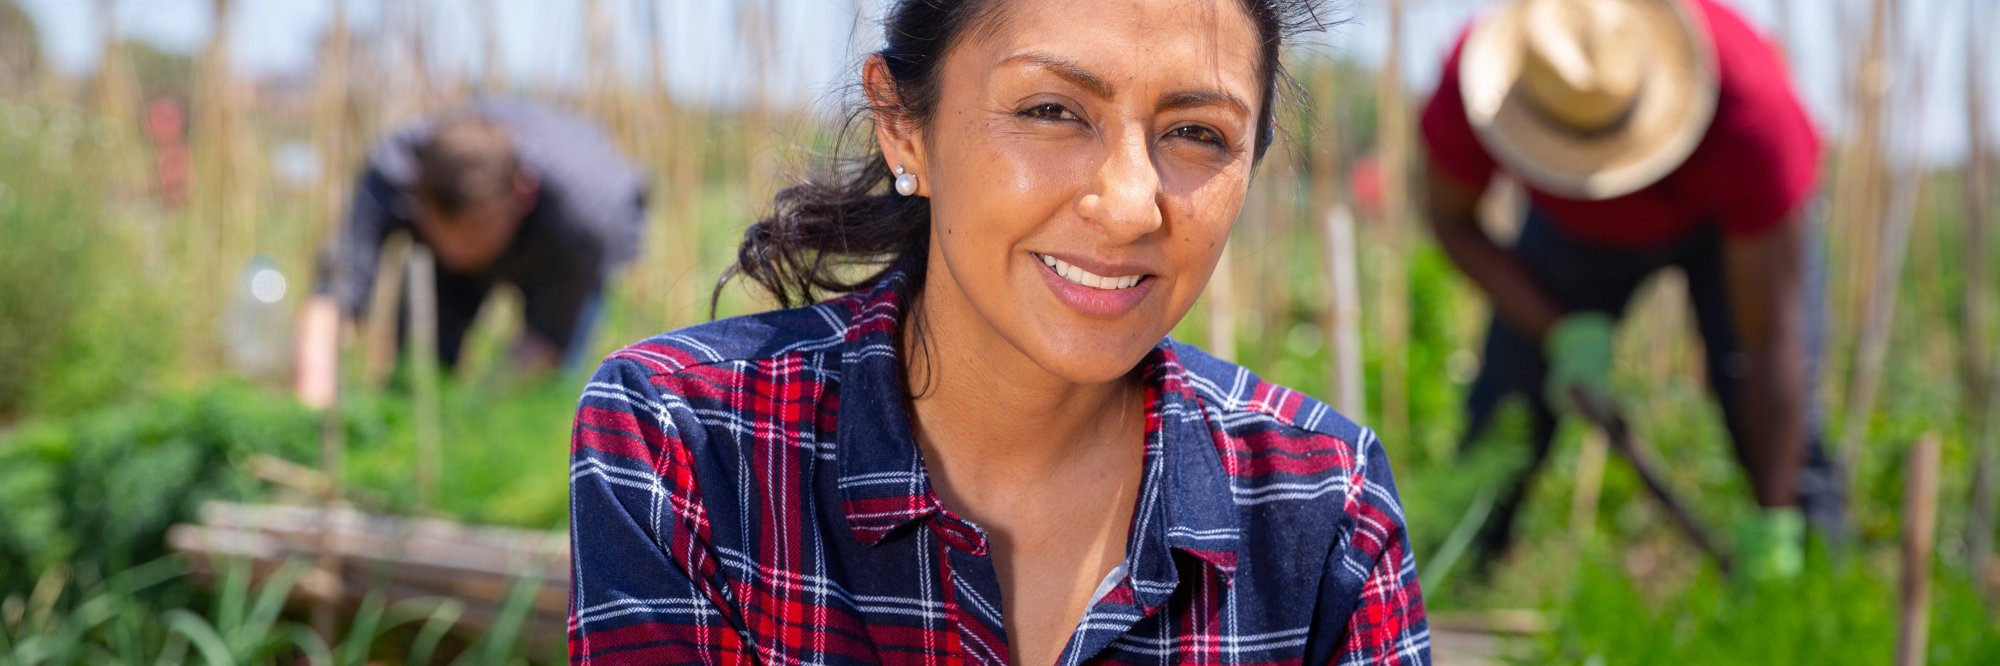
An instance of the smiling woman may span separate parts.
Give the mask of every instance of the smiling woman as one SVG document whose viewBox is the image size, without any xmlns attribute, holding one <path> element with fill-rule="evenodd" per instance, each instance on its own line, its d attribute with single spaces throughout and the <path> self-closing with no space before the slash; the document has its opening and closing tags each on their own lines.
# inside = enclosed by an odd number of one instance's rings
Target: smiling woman
<svg viewBox="0 0 2000 666">
<path fill-rule="evenodd" d="M 577 662 L 1050 663 L 1427 663 L 1428 628 L 1388 461 L 1373 435 L 1320 403 L 1167 337 L 1205 287 L 1242 205 L 1254 167 L 1272 141 L 1273 109 L 1287 85 L 1277 54 L 1288 39 L 1326 24 L 1312 0 L 995 0 L 956 2 L 901 0 L 889 8 L 886 48 L 866 60 L 861 76 L 875 151 L 779 195 L 772 216 L 750 227 L 731 273 L 755 281 L 790 309 L 673 331 L 612 354 L 584 393 L 573 435 L 571 657 Z"/>
</svg>

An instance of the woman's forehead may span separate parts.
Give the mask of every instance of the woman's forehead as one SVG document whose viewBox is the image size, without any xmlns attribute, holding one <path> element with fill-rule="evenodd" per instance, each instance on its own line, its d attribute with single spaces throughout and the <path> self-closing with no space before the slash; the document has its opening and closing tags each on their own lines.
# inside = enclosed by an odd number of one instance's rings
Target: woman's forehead
<svg viewBox="0 0 2000 666">
<path fill-rule="evenodd" d="M 955 49 L 978 67 L 1040 67 L 1059 62 L 1074 72 L 1091 75 L 1115 90 L 1123 86 L 1147 88 L 1163 84 L 1220 86 L 1246 98 L 1256 92 L 1260 37 L 1241 0 L 1003 0 L 986 19 L 989 25 L 975 27 L 968 42 Z"/>
</svg>

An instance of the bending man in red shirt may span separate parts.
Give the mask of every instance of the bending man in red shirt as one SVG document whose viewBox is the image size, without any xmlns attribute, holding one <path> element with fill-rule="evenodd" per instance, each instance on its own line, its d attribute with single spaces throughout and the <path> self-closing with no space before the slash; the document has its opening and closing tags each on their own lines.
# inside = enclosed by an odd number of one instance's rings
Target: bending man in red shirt
<svg viewBox="0 0 2000 666">
<path fill-rule="evenodd" d="M 1807 206 L 1817 177 L 1818 139 L 1791 86 L 1778 51 L 1732 11 L 1711 0 L 1517 0 L 1478 20 L 1454 48 L 1420 124 L 1428 149 L 1428 216 L 1444 252 L 1491 298 L 1494 313 L 1479 374 L 1468 401 L 1470 446 L 1506 396 L 1527 397 L 1535 417 L 1533 462 L 1506 492 L 1480 539 L 1489 555 L 1504 549 L 1529 476 L 1547 454 L 1558 411 L 1572 411 L 1577 399 L 1607 403 L 1613 327 L 1641 281 L 1663 268 L 1683 270 L 1706 351 L 1708 377 L 1761 512 L 1738 527 L 1737 546 L 1752 575 L 1786 577 L 1799 571 L 1806 520 L 1832 535 L 1840 529 L 1843 498 L 1836 466 L 1822 451 L 1811 389 L 1817 370 L 1821 272 Z M 1510 251 L 1483 230 L 1477 204 L 1496 171 L 1525 184 L 1530 200 L 1525 226 Z"/>
</svg>

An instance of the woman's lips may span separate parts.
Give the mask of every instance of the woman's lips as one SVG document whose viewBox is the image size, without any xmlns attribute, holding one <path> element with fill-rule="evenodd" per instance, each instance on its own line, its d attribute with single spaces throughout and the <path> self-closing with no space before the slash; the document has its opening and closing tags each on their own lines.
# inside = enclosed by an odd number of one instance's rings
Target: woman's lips
<svg viewBox="0 0 2000 666">
<path fill-rule="evenodd" d="M 1140 272 L 1119 272 L 1130 268 L 1097 264 L 1100 269 L 1113 274 L 1107 275 L 1086 270 L 1069 260 L 1037 253 L 1030 254 L 1040 268 L 1039 274 L 1059 299 L 1086 316 L 1109 319 L 1123 316 L 1137 307 L 1151 291 L 1156 281 L 1152 275 Z"/>
</svg>

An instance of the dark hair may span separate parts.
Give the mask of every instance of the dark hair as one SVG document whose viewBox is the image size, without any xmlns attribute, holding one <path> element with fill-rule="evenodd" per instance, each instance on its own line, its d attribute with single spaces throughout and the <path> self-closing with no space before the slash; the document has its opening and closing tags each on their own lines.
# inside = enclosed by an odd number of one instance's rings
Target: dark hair
<svg viewBox="0 0 2000 666">
<path fill-rule="evenodd" d="M 467 209 L 472 203 L 508 194 L 519 169 L 519 160 L 510 135 L 499 124 L 480 115 L 467 113 L 442 118 L 432 128 L 429 136 L 419 143 L 413 151 L 417 175 L 411 191 L 446 215 L 455 215 Z"/>
<path fill-rule="evenodd" d="M 809 304 L 822 295 L 847 293 L 871 287 L 892 263 L 910 265 L 911 296 L 920 291 L 929 240 L 930 208 L 928 198 L 898 196 L 889 190 L 894 177 L 878 147 L 858 158 L 838 159 L 821 174 L 777 193 L 771 214 L 748 228 L 734 264 L 718 280 L 711 302 L 711 314 L 726 283 L 740 275 L 758 284 L 784 308 Z M 886 46 L 880 53 L 893 80 L 898 107 L 881 109 L 859 105 L 851 109 L 850 125 L 875 111 L 922 126 L 930 119 L 939 95 L 939 67 L 950 49 L 965 38 L 967 30 L 992 17 L 1001 3 L 995 0 L 895 0 L 884 21 Z M 1305 98 L 1299 86 L 1285 72 L 1280 59 L 1282 45 L 1298 35 L 1330 26 L 1324 0 L 1240 0 L 1250 15 L 1262 41 L 1259 71 L 1264 87 L 1253 159 L 1261 161 L 1275 134 L 1275 109 L 1282 100 Z"/>
</svg>

